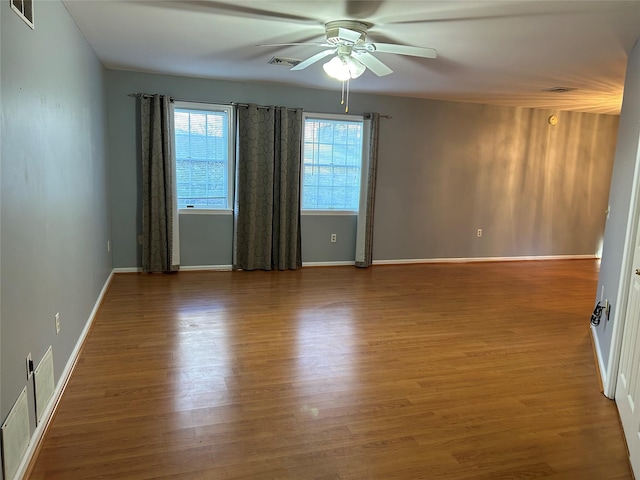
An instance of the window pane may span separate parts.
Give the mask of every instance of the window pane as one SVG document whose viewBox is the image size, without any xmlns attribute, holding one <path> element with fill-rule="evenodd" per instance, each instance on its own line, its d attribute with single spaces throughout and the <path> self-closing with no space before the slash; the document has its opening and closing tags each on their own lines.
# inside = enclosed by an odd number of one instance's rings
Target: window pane
<svg viewBox="0 0 640 480">
<path fill-rule="evenodd" d="M 229 123 L 226 111 L 216 111 L 180 108 L 176 108 L 174 118 L 176 158 L 176 171 L 178 208 L 227 208 L 229 188 L 228 181 Z"/>
<path fill-rule="evenodd" d="M 305 123 L 303 161 L 303 192 L 302 209 L 335 210 L 358 210 L 362 151 L 362 133 L 363 125 L 361 121 L 319 119 L 321 118 L 306 118 Z"/>
</svg>

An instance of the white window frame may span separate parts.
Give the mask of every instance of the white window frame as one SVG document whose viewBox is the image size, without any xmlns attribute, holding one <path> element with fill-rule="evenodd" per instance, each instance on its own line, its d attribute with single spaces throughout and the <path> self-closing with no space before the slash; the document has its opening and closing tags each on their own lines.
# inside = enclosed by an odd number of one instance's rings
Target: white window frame
<svg viewBox="0 0 640 480">
<path fill-rule="evenodd" d="M 361 179 L 364 172 L 365 159 L 368 158 L 368 145 L 366 141 L 366 119 L 361 115 L 338 114 L 314 113 L 310 112 L 303 112 L 303 128 L 305 128 L 307 119 L 334 120 L 356 122 L 358 121 L 362 123 L 363 135 L 361 166 Z M 304 209 L 301 201 L 301 215 L 358 215 L 359 211 L 359 207 L 355 209 Z M 301 199 L 304 199 L 304 150 L 303 150 L 302 160 L 301 189 Z M 362 195 L 363 184 L 361 180 L 360 189 L 360 195 Z M 304 130 L 303 133 L 303 144 L 302 148 L 304 148 Z"/>
<path fill-rule="evenodd" d="M 194 102 L 174 101 L 174 109 L 187 109 L 218 112 L 223 111 L 226 113 L 229 122 L 228 129 L 228 180 L 227 203 L 226 207 L 218 208 L 182 208 L 178 209 L 178 214 L 231 215 L 233 210 L 235 191 L 235 111 L 234 106 L 219 104 Z M 174 165 L 176 164 L 177 158 L 175 150 L 175 132 L 174 134 Z M 176 187 L 176 204 L 178 204 L 177 189 Z"/>
<path fill-rule="evenodd" d="M 11 8 L 31 29 L 35 29 L 34 25 L 33 0 L 10 0 L 10 4 Z M 26 5 L 28 5 L 29 9 L 25 8 Z M 30 12 L 30 16 L 26 15 Z"/>
</svg>

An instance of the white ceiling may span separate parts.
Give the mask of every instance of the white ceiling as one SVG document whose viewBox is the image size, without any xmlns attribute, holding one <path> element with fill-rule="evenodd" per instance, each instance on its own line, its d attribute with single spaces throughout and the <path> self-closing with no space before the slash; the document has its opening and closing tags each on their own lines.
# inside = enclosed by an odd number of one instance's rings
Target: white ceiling
<svg viewBox="0 0 640 480">
<path fill-rule="evenodd" d="M 378 53 L 377 57 L 393 69 L 394 73 L 385 77 L 377 77 L 369 71 L 350 83 L 352 91 L 448 100 L 617 114 L 620 110 L 627 56 L 640 34 L 640 0 L 614 1 L 538 0 L 502 1 L 336 0 L 314 1 L 196 1 L 64 0 L 65 6 L 104 65 L 109 68 L 164 73 L 198 77 L 271 82 L 326 89 L 340 89 L 339 82 L 328 78 L 322 70 L 322 61 L 298 72 L 266 63 L 274 56 L 304 59 L 320 51 L 318 46 L 263 47 L 258 44 L 324 41 L 324 22 L 348 18 L 373 23 L 366 40 L 436 48 L 438 59 L 427 59 Z M 570 87 L 578 90 L 561 94 L 541 91 L 553 87 Z"/>
</svg>

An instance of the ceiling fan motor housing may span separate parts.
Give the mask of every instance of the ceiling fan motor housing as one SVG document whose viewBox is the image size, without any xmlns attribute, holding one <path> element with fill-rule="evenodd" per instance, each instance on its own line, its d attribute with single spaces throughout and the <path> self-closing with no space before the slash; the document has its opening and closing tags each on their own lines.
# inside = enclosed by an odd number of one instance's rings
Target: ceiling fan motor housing
<svg viewBox="0 0 640 480">
<path fill-rule="evenodd" d="M 345 44 L 345 39 L 340 36 L 340 29 L 344 29 L 360 34 L 357 38 L 352 41 L 352 45 L 362 45 L 365 41 L 368 29 L 371 25 L 363 22 L 348 20 L 338 20 L 336 21 L 332 21 L 325 24 L 326 35 L 327 43 L 334 45 Z"/>
</svg>

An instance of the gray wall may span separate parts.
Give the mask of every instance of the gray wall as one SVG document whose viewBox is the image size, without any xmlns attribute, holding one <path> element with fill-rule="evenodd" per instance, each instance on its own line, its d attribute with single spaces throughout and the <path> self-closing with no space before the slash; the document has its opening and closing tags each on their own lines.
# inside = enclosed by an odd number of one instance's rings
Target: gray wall
<svg viewBox="0 0 640 480">
<path fill-rule="evenodd" d="M 232 262 L 232 243 L 230 239 L 233 233 L 233 217 L 231 213 L 214 215 L 196 214 L 185 214 L 179 216 L 180 242 L 180 256 L 181 264 L 185 266 L 230 266 Z"/>
<path fill-rule="evenodd" d="M 395 117 L 382 125 L 375 221 L 374 259 L 464 258 L 595 254 L 602 237 L 618 120 L 616 116 L 442 102 L 420 102 L 403 99 L 386 109 Z M 557 114 L 559 121 L 556 126 L 549 125 L 547 119 L 551 113 Z M 478 228 L 484 229 L 482 239 L 475 236 Z"/>
<path fill-rule="evenodd" d="M 618 122 L 617 116 L 493 106 L 361 94 L 353 93 L 350 101 L 352 113 L 375 111 L 394 117 L 382 120 L 380 140 L 374 238 L 374 260 L 498 257 L 595 254 L 601 245 Z M 136 238 L 140 234 L 136 135 L 136 101 L 127 94 L 137 92 L 169 94 L 180 100 L 215 102 L 250 102 L 301 107 L 310 112 L 340 113 L 339 89 L 330 92 L 272 85 L 231 82 L 108 70 L 107 81 L 113 234 L 115 267 L 139 267 L 140 253 Z M 306 217 L 303 221 L 303 262 L 329 262 L 350 259 L 355 237 L 355 221 L 350 228 L 343 217 Z M 183 265 L 204 265 L 216 259 L 227 258 L 231 246 L 231 224 L 221 216 L 201 216 L 181 222 L 181 250 L 195 253 L 183 256 Z M 183 241 L 203 237 L 213 239 L 206 249 Z M 546 120 L 551 113 L 559 117 L 558 125 L 551 127 Z M 337 246 L 329 244 L 329 233 L 339 233 Z M 476 228 L 483 228 L 484 236 L 477 239 Z"/>
<path fill-rule="evenodd" d="M 602 321 L 596 330 L 602 361 L 607 371 L 611 346 L 613 324 L 622 320 L 618 314 L 620 309 L 617 300 L 621 287 L 621 273 L 623 261 L 623 250 L 627 231 L 634 172 L 638 159 L 638 143 L 640 139 L 640 39 L 629 54 L 617 146 L 609 196 L 610 214 L 606 224 L 602 257 L 596 302 L 600 300 L 602 290 L 604 287 L 604 297 L 612 303 L 610 321 Z M 627 301 L 623 298 L 621 302 Z"/>
<path fill-rule="evenodd" d="M 232 250 L 233 218 L 230 214 L 181 214 L 179 219 L 180 237 L 180 258 L 182 266 L 200 267 L 217 266 L 229 267 L 232 263 Z M 335 262 L 353 262 L 355 255 L 355 239 L 357 223 L 357 215 L 302 215 L 301 226 L 303 245 L 302 255 L 305 263 L 322 262 L 330 261 Z M 334 232 L 337 237 L 336 243 L 331 243 L 330 238 Z"/>
<path fill-rule="evenodd" d="M 355 242 L 357 226 L 357 215 L 343 215 L 339 216 L 323 215 L 303 215 L 301 220 L 302 242 L 302 256 L 304 262 L 353 262 L 355 257 Z M 336 243 L 331 243 L 331 234 L 336 234 Z"/>
<path fill-rule="evenodd" d="M 25 359 L 29 351 L 37 364 L 50 344 L 53 348 L 55 381 L 58 382 L 111 270 L 111 259 L 106 247 L 110 232 L 107 180 L 106 117 L 104 70 L 63 6 L 59 1 L 35 2 L 35 30 L 31 30 L 10 8 L 7 0 L 0 4 L 1 16 L 1 217 L 1 294 L 0 327 L 2 331 L 1 346 L 1 416 L 3 420 L 23 387 L 27 384 Z M 54 316 L 57 311 L 61 316 L 61 333 L 55 334 Z M 29 401 L 32 412 L 34 407 L 33 390 L 29 381 Z M 35 429 L 35 416 L 31 417 L 31 426 Z"/>
</svg>

